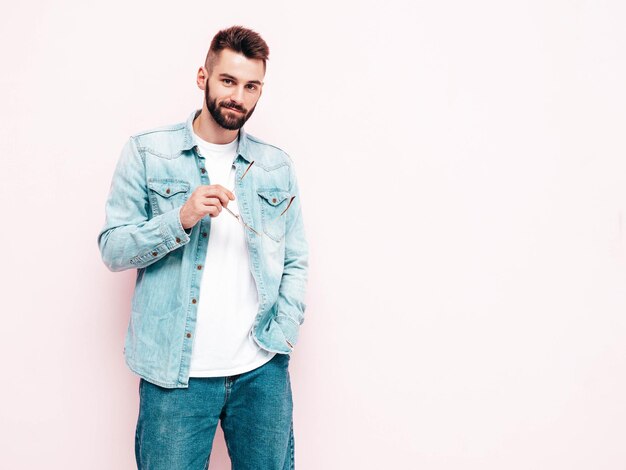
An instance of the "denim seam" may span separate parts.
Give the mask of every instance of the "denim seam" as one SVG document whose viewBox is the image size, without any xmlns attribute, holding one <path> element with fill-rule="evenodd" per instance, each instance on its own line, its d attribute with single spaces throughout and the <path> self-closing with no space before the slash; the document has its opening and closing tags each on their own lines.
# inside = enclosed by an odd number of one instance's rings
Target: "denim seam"
<svg viewBox="0 0 626 470">
<path fill-rule="evenodd" d="M 290 436 L 290 441 L 289 445 L 290 449 L 291 470 L 295 470 L 295 443 L 293 427 L 293 419 L 291 423 Z"/>
<path fill-rule="evenodd" d="M 276 316 L 277 317 L 279 316 L 284 317 L 292 321 L 296 326 L 300 326 L 301 324 L 296 321 L 295 319 L 288 315 L 283 313 L 277 313 Z"/>
<path fill-rule="evenodd" d="M 149 153 L 159 158 L 162 158 L 168 160 L 174 160 L 179 158 L 183 155 L 184 151 L 179 151 L 175 153 L 169 154 L 167 154 L 161 153 L 149 147 L 141 147 L 141 150 Z"/>
<path fill-rule="evenodd" d="M 155 250 L 159 254 L 166 254 L 170 251 L 166 241 L 163 241 L 157 245 L 151 249 L 150 249 L 144 253 L 137 255 L 130 260 L 130 263 L 134 265 L 142 264 L 150 259 L 158 259 L 158 257 L 150 256 Z M 160 253 L 161 247 L 165 247 L 164 253 Z"/>
<path fill-rule="evenodd" d="M 284 166 L 289 166 L 289 163 L 285 161 L 274 164 L 270 166 L 261 161 L 256 160 L 254 165 L 262 169 L 267 172 L 273 171 L 283 167 Z"/>
</svg>

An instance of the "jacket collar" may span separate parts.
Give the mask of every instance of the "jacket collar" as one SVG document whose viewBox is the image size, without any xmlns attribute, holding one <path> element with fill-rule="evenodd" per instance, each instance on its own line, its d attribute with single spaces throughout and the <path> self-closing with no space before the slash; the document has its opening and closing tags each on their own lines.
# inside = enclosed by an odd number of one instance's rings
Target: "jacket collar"
<svg viewBox="0 0 626 470">
<path fill-rule="evenodd" d="M 192 112 L 187 119 L 183 131 L 183 135 L 181 151 L 187 151 L 192 149 L 196 144 L 193 134 L 193 127 L 192 127 L 194 119 L 201 113 L 201 109 L 197 109 Z M 238 155 L 248 162 L 251 161 L 249 154 L 247 133 L 245 131 L 243 126 L 239 130 L 238 150 L 237 151 Z"/>
</svg>

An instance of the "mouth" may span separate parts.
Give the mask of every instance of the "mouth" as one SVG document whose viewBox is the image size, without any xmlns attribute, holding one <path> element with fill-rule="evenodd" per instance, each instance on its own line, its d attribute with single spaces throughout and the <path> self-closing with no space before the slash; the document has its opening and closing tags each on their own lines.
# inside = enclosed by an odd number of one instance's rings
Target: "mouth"
<svg viewBox="0 0 626 470">
<path fill-rule="evenodd" d="M 224 106 L 225 109 L 231 111 L 233 111 L 238 113 L 242 113 L 244 112 L 234 108 Z"/>
</svg>

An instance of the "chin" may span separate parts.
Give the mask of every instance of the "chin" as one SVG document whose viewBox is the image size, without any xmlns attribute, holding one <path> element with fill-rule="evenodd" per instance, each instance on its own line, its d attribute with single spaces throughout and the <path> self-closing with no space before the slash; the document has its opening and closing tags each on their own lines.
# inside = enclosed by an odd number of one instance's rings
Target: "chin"
<svg viewBox="0 0 626 470">
<path fill-rule="evenodd" d="M 226 119 L 223 121 L 228 125 L 227 129 L 232 130 L 237 130 L 243 127 L 244 122 L 243 122 L 239 120 L 233 121 Z"/>
</svg>

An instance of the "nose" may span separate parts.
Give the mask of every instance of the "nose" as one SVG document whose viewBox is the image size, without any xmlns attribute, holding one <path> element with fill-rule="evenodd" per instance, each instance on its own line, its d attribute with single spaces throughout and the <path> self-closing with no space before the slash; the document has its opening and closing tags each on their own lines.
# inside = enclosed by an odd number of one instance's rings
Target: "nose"
<svg viewBox="0 0 626 470">
<path fill-rule="evenodd" d="M 243 87 L 236 87 L 231 96 L 231 100 L 241 106 L 243 105 L 244 90 Z"/>
</svg>

